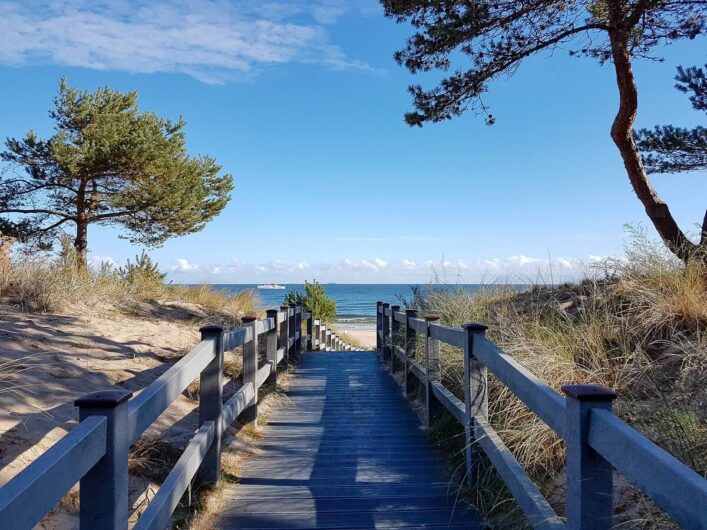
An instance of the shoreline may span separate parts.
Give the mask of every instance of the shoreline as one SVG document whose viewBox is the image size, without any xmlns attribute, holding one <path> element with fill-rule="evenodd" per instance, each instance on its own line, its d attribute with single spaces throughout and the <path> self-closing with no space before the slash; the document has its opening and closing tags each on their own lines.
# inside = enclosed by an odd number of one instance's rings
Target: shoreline
<svg viewBox="0 0 707 530">
<path fill-rule="evenodd" d="M 334 326 L 344 338 L 349 337 L 365 348 L 375 348 L 376 340 L 376 323 L 375 318 L 363 317 L 365 318 L 354 318 L 338 319 L 334 321 Z"/>
</svg>

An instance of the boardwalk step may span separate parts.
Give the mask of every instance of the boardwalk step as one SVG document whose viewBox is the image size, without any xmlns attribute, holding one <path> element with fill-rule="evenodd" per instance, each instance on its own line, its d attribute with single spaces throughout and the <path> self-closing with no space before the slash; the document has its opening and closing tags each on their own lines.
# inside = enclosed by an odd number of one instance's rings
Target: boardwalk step
<svg viewBox="0 0 707 530">
<path fill-rule="evenodd" d="M 273 410 L 258 448 L 260 452 L 242 464 L 237 483 L 230 492 L 216 527 L 224 529 L 412 529 L 484 529 L 475 509 L 456 500 L 456 491 L 445 474 L 445 464 L 426 442 L 420 423 L 391 377 L 386 373 L 374 352 L 340 353 L 305 353 L 288 394 L 287 405 Z"/>
</svg>

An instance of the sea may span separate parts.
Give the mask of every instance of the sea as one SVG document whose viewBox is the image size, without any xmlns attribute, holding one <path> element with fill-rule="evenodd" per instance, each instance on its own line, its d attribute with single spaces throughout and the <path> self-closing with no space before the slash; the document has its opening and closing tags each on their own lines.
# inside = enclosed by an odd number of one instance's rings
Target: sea
<svg viewBox="0 0 707 530">
<path fill-rule="evenodd" d="M 405 300 L 410 300 L 413 295 L 413 288 L 418 287 L 425 289 L 426 285 L 394 284 L 347 284 L 329 283 L 323 285 L 328 296 L 336 301 L 337 307 L 337 322 L 351 327 L 368 326 L 375 321 L 376 301 L 382 301 L 392 304 L 404 305 Z M 286 290 L 278 290 L 258 289 L 256 284 L 214 284 L 213 288 L 231 293 L 235 293 L 246 290 L 253 291 L 259 297 L 264 308 L 276 308 L 282 305 L 287 291 L 304 292 L 304 284 L 279 284 L 285 286 Z M 471 293 L 484 289 L 488 289 L 489 285 L 469 284 L 457 284 L 453 285 L 435 285 L 435 289 L 462 289 L 467 290 Z M 522 290 L 527 286 L 518 285 L 512 287 Z"/>
</svg>

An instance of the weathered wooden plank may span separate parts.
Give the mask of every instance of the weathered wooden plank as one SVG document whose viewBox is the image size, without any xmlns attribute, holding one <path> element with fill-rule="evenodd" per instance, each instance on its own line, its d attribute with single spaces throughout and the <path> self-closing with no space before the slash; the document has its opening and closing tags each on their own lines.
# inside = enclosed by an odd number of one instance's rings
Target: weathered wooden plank
<svg viewBox="0 0 707 530">
<path fill-rule="evenodd" d="M 255 323 L 255 333 L 260 335 L 269 331 L 275 328 L 276 326 L 275 322 L 273 318 L 266 318 L 268 319 L 257 320 Z"/>
<path fill-rule="evenodd" d="M 393 347 L 393 351 L 398 358 L 402 361 L 404 361 L 406 356 L 406 352 L 404 348 L 401 347 L 397 345 Z"/>
<path fill-rule="evenodd" d="M 485 418 L 475 417 L 475 437 L 482 448 L 512 494 L 531 525 L 535 528 L 546 530 L 558 530 L 566 528 L 564 524 L 554 511 L 535 484 L 505 445 L 496 432 L 488 423 Z"/>
<path fill-rule="evenodd" d="M 430 336 L 443 342 L 460 348 L 464 348 L 464 346 L 466 335 L 463 329 L 440 325 L 430 326 Z"/>
<path fill-rule="evenodd" d="M 222 414 L 222 425 L 224 430 L 232 424 L 237 419 L 240 414 L 252 401 L 254 397 L 254 390 L 252 382 L 245 385 L 224 404 Z"/>
<path fill-rule="evenodd" d="M 107 418 L 99 416 L 92 416 L 83 420 L 67 434 L 13 478 L 0 488 L 0 524 L 5 528 L 16 530 L 32 529 L 76 483 L 106 454 Z"/>
<path fill-rule="evenodd" d="M 600 454 L 629 480 L 636 485 L 683 528 L 707 529 L 707 480 L 660 448 L 609 411 L 593 409 L 590 414 L 589 445 Z"/>
<path fill-rule="evenodd" d="M 466 425 L 467 417 L 464 403 L 438 381 L 433 381 L 430 385 L 435 396 L 440 402 L 457 420 L 462 426 Z"/>
<path fill-rule="evenodd" d="M 259 369 L 256 376 L 256 386 L 259 387 L 263 385 L 272 372 L 274 365 L 271 361 L 267 362 L 261 367 Z"/>
<path fill-rule="evenodd" d="M 200 428 L 190 442 L 170 473 L 162 484 L 145 511 L 134 526 L 134 530 L 160 530 L 169 527 L 170 519 L 173 512 L 198 469 L 213 441 L 215 425 L 213 422 L 206 422 Z"/>
<path fill-rule="evenodd" d="M 286 350 L 285 346 L 281 348 L 279 348 L 277 352 L 277 362 L 278 364 L 283 360 Z"/>
<path fill-rule="evenodd" d="M 480 528 L 478 515 L 464 504 L 458 504 L 448 490 L 448 479 L 444 474 L 444 465 L 427 444 L 418 420 L 390 376 L 384 371 L 375 352 L 350 353 L 346 352 L 311 352 L 302 354 L 300 367 L 288 393 L 287 406 L 273 410 L 259 448 L 262 454 L 243 465 L 235 492 L 223 510 L 224 514 L 216 528 L 416 528 Z"/>
<path fill-rule="evenodd" d="M 403 311 L 396 311 L 393 316 L 394 320 L 401 323 L 405 324 L 406 320 L 406 313 Z"/>
<path fill-rule="evenodd" d="M 479 360 L 529 408 L 552 429 L 562 437 L 565 429 L 565 399 L 557 392 L 493 343 L 484 337 L 479 336 L 474 343 L 474 352 Z"/>
<path fill-rule="evenodd" d="M 228 332 L 224 333 L 224 351 L 229 351 L 235 348 L 243 345 L 246 339 L 246 330 L 243 328 L 237 328 Z"/>
<path fill-rule="evenodd" d="M 138 438 L 169 406 L 215 357 L 215 340 L 203 340 L 184 357 L 130 401 L 128 408 L 128 427 L 132 441 Z"/>
<path fill-rule="evenodd" d="M 410 360 L 409 363 L 409 372 L 415 376 L 422 384 L 427 384 L 427 377 L 426 370 L 419 362 Z"/>
<path fill-rule="evenodd" d="M 425 320 L 421 318 L 412 318 L 408 320 L 408 321 L 411 328 L 418 332 L 426 333 L 427 328 L 427 324 Z"/>
</svg>

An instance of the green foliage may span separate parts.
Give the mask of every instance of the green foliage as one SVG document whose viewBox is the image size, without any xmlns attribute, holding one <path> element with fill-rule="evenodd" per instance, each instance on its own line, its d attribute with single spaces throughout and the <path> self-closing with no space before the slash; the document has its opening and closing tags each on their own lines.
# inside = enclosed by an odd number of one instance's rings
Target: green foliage
<svg viewBox="0 0 707 530">
<path fill-rule="evenodd" d="M 219 175 L 221 167 L 209 156 L 189 157 L 185 149 L 184 119 L 173 122 L 137 108 L 137 92 L 121 93 L 106 87 L 90 92 L 72 88 L 62 78 L 51 116 L 55 123 L 55 134 L 48 139 L 39 139 L 34 131 L 29 131 L 23 139 L 9 138 L 0 157 L 20 170 L 0 175 L 0 213 L 25 216 L 27 234 L 37 239 L 54 241 L 66 224 L 76 227 L 75 247 L 84 266 L 86 261 L 88 224 L 116 225 L 124 229 L 123 236 L 132 242 L 152 246 L 159 245 L 171 237 L 197 232 L 226 206 L 233 186 L 231 175 Z"/>
<path fill-rule="evenodd" d="M 163 285 L 166 274 L 160 272 L 157 263 L 153 261 L 147 253 L 143 250 L 141 254 L 136 256 L 134 264 L 128 259 L 126 265 L 117 269 L 117 272 L 120 278 L 127 283 L 135 285 Z"/>
<path fill-rule="evenodd" d="M 297 293 L 293 291 L 289 291 L 286 295 L 284 301 L 285 304 L 302 303 L 305 309 L 312 311 L 315 318 L 318 318 L 325 322 L 330 322 L 334 320 L 337 314 L 336 303 L 333 299 L 329 298 L 326 294 L 325 288 L 315 280 L 311 282 L 304 281 L 304 293 Z"/>
<path fill-rule="evenodd" d="M 448 120 L 470 109 L 486 116 L 488 124 L 495 122 L 483 98 L 490 82 L 514 74 L 524 59 L 543 52 L 566 49 L 571 55 L 591 57 L 604 62 L 612 59 L 612 45 L 616 40 L 624 43 L 634 57 L 651 57 L 651 50 L 658 45 L 684 38 L 693 39 L 705 30 L 704 2 L 637 2 L 633 0 L 592 1 L 545 0 L 530 2 L 455 0 L 381 0 L 387 16 L 399 22 L 410 22 L 416 31 L 394 58 L 414 73 L 429 71 L 435 69 L 450 70 L 454 59 L 468 59 L 466 67 L 456 68 L 435 87 L 427 91 L 418 85 L 410 87 L 416 111 L 406 114 L 406 121 L 411 125 Z"/>
<path fill-rule="evenodd" d="M 652 129 L 641 129 L 634 133 L 638 147 L 643 154 L 643 158 L 647 171 L 651 173 L 672 173 L 707 169 L 707 128 L 700 126 L 690 129 L 667 125 L 665 126 L 656 126 Z M 675 86 L 679 91 L 692 94 L 689 98 L 695 110 L 707 113 L 707 64 L 704 69 L 696 67 L 687 68 L 679 67 L 675 78 L 677 82 Z"/>
</svg>

